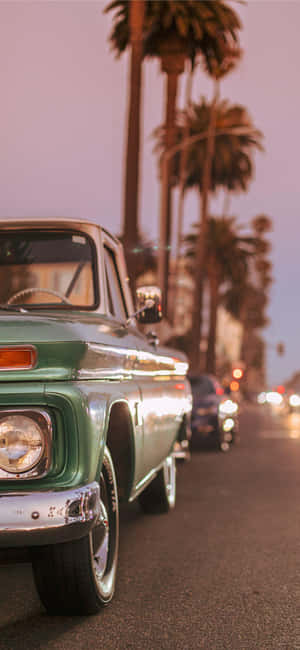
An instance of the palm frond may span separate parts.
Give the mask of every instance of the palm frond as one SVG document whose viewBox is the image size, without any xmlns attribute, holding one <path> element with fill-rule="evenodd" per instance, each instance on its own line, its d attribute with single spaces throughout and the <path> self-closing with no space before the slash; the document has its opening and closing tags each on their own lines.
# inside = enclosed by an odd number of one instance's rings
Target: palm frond
<svg viewBox="0 0 300 650">
<path fill-rule="evenodd" d="M 224 0 L 213 2 L 202 0 L 161 0 L 140 0 L 145 2 L 145 14 L 143 34 L 144 48 L 144 56 L 161 57 L 162 47 L 166 47 L 172 39 L 177 38 L 179 47 L 193 63 L 198 55 L 202 56 L 208 67 L 213 60 L 221 64 L 225 56 L 225 52 L 238 43 L 238 35 L 241 28 L 240 20 L 236 12 L 228 6 Z M 122 54 L 130 43 L 129 20 L 130 0 L 114 0 L 105 7 L 104 12 L 114 11 L 113 26 L 110 36 L 112 47 L 116 50 L 118 55 Z"/>
</svg>

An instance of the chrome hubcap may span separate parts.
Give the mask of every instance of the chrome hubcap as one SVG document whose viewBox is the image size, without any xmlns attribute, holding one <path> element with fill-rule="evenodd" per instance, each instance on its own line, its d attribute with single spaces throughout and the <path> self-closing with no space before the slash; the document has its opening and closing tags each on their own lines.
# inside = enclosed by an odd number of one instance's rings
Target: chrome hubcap
<svg viewBox="0 0 300 650">
<path fill-rule="evenodd" d="M 169 456 L 166 460 L 164 464 L 164 473 L 166 492 L 167 496 L 170 506 L 172 506 L 175 504 L 176 488 L 176 482 L 175 478 L 176 474 L 176 469 L 175 460 L 173 456 Z"/>
<path fill-rule="evenodd" d="M 109 550 L 109 522 L 107 512 L 104 504 L 101 500 L 101 512 L 99 524 L 95 528 L 92 533 L 93 559 L 93 565 L 96 578 L 99 582 L 102 579 L 106 569 Z"/>
</svg>

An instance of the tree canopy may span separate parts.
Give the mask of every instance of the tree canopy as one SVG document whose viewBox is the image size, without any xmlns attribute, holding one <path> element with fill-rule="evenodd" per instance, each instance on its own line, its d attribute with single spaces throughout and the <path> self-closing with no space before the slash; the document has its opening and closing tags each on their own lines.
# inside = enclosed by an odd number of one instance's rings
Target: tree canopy
<svg viewBox="0 0 300 650">
<path fill-rule="evenodd" d="M 226 52 L 238 44 L 238 33 L 241 28 L 241 22 L 236 12 L 224 1 L 211 2 L 211 0 L 170 0 L 145 0 L 144 43 L 144 57 L 161 57 L 164 52 L 165 43 L 171 51 L 173 46 L 176 52 L 180 49 L 185 52 L 187 57 L 194 61 L 198 53 L 202 54 L 206 66 L 209 70 L 215 61 L 222 63 Z M 130 2 L 126 0 L 114 0 L 105 8 L 105 12 L 115 10 L 113 27 L 110 36 L 111 43 L 118 56 L 122 54 L 129 44 L 129 16 Z"/>
<path fill-rule="evenodd" d="M 210 183 L 210 188 L 212 192 L 222 187 L 231 191 L 246 191 L 253 175 L 253 154 L 255 150 L 263 150 L 262 139 L 262 133 L 254 125 L 246 108 L 239 104 L 232 104 L 227 100 L 222 100 L 217 103 L 216 110 L 216 123 L 215 140 Z M 202 191 L 203 170 L 206 154 L 207 140 L 205 136 L 208 130 L 210 115 L 211 105 L 203 96 L 199 103 L 193 103 L 188 111 L 189 137 L 195 137 L 195 141 L 188 147 L 185 184 L 186 189 L 195 187 Z M 164 153 L 165 129 L 162 125 L 155 130 L 154 135 L 156 142 L 155 150 Z M 177 144 L 181 142 L 183 136 L 185 115 L 183 111 L 178 115 L 177 128 Z M 177 185 L 179 178 L 179 166 L 181 151 L 176 154 L 175 170 L 173 176 L 173 183 Z"/>
</svg>

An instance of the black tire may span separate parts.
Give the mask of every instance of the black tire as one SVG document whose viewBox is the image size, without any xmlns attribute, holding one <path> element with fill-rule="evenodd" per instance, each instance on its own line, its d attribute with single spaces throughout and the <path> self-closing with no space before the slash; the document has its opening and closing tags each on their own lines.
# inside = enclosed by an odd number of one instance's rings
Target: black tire
<svg viewBox="0 0 300 650">
<path fill-rule="evenodd" d="M 80 539 L 68 542 L 40 547 L 32 550 L 32 563 L 35 582 L 41 600 L 49 614 L 86 615 L 96 614 L 101 607 L 109 603 L 113 596 L 115 585 L 118 556 L 119 522 L 117 488 L 113 463 L 109 452 L 106 448 L 104 457 L 100 480 L 100 493 L 102 516 L 102 521 L 86 536 Z"/>
<path fill-rule="evenodd" d="M 177 464 L 180 464 L 191 461 L 190 444 L 192 433 L 191 429 L 190 420 L 186 417 L 184 417 L 181 424 L 179 431 L 177 440 L 174 444 L 173 451 Z"/>
<path fill-rule="evenodd" d="M 176 464 L 174 456 L 170 454 L 165 461 L 162 467 L 155 478 L 139 496 L 139 502 L 142 509 L 145 513 L 153 514 L 166 513 L 175 507 L 176 497 Z"/>
</svg>

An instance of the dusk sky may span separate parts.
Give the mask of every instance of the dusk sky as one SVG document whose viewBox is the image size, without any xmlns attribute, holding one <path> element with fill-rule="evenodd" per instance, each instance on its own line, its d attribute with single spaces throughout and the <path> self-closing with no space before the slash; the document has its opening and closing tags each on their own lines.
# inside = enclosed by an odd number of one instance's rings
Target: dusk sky
<svg viewBox="0 0 300 650">
<path fill-rule="evenodd" d="M 112 16 L 102 14 L 107 2 L 71 1 L 60 2 L 40 0 L 35 2 L 0 1 L 0 73 L 1 85 L 0 124 L 0 170 L 1 194 L 0 217 L 29 216 L 67 216 L 93 219 L 117 234 L 121 232 L 123 170 L 126 118 L 128 61 L 127 54 L 116 60 L 108 42 Z M 274 231 L 272 235 L 274 278 L 269 309 L 270 326 L 263 332 L 268 345 L 268 379 L 270 383 L 283 381 L 300 368 L 300 311 L 299 296 L 300 278 L 299 223 L 300 185 L 299 171 L 300 131 L 299 125 L 300 105 L 299 70 L 300 56 L 300 1 L 249 0 L 246 6 L 234 5 L 243 21 L 242 42 L 244 57 L 237 71 L 222 83 L 222 97 L 244 104 L 248 109 L 256 126 L 264 132 L 265 153 L 256 154 L 256 174 L 248 193 L 232 199 L 231 211 L 245 226 L 256 215 L 265 213 L 274 219 Z M 155 242 L 158 237 L 159 187 L 151 133 L 163 120 L 164 79 L 157 61 L 144 64 L 144 116 L 140 208 L 142 231 Z M 185 207 L 185 231 L 198 217 L 198 197 L 190 192 Z M 200 70 L 195 75 L 194 98 L 198 100 L 202 93 L 210 98 L 212 87 Z M 278 341 L 285 342 L 286 352 L 282 358 L 276 355 L 275 346 Z M 181 98 L 183 94 L 184 75 L 181 81 Z"/>
</svg>

